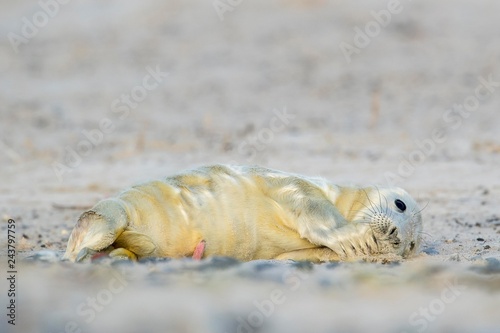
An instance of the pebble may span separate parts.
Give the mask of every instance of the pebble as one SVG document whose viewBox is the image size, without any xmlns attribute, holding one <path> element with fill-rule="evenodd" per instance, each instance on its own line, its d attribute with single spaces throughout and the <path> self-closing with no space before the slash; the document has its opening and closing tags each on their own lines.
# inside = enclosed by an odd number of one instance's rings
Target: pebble
<svg viewBox="0 0 500 333">
<path fill-rule="evenodd" d="M 340 263 L 338 262 L 330 262 L 325 264 L 324 263 L 324 267 L 329 270 L 335 269 L 339 267 L 340 265 Z"/>
<path fill-rule="evenodd" d="M 487 258 L 485 259 L 487 263 L 487 264 L 484 270 L 485 270 L 486 273 L 500 273 L 500 260 L 499 260 L 495 258 Z"/>
<path fill-rule="evenodd" d="M 155 257 L 147 257 L 139 260 L 138 262 L 142 264 L 149 264 L 149 263 L 153 264 L 167 262 L 171 260 L 171 258 Z"/>
<path fill-rule="evenodd" d="M 422 252 L 428 255 L 438 255 L 439 253 L 439 252 L 436 248 L 432 246 L 427 246 L 429 247 L 424 247 L 422 250 Z M 454 241 L 450 241 L 449 243 L 454 243 Z"/>
<path fill-rule="evenodd" d="M 315 266 L 312 262 L 306 261 L 294 261 L 291 266 L 300 270 L 307 271 L 311 271 L 313 270 Z"/>
<path fill-rule="evenodd" d="M 483 260 L 487 263 L 486 264 L 485 266 L 476 267 L 472 267 L 471 269 L 480 273 L 487 274 L 499 274 L 500 272 L 500 260 L 496 259 L 497 258 L 489 257 L 491 258 L 486 258 Z"/>
<path fill-rule="evenodd" d="M 48 250 L 42 250 L 37 252 L 32 255 L 25 258 L 26 261 L 32 261 L 51 262 L 55 262 L 60 261 L 61 256 L 59 252 Z"/>
<path fill-rule="evenodd" d="M 230 257 L 212 257 L 208 259 L 201 261 L 199 267 L 198 265 L 198 270 L 200 271 L 209 270 L 222 269 L 226 269 L 242 263 L 238 260 Z"/>
</svg>

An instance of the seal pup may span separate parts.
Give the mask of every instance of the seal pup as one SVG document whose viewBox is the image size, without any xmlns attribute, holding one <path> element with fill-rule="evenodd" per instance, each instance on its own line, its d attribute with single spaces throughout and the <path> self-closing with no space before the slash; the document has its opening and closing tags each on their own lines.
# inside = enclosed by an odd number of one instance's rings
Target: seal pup
<svg viewBox="0 0 500 333">
<path fill-rule="evenodd" d="M 113 197 L 100 201 L 91 209 L 81 215 L 70 236 L 64 258 L 73 261 L 81 261 L 99 252 L 106 252 L 112 257 L 122 257 L 134 260 L 146 257 L 166 257 L 177 258 L 191 256 L 198 259 L 209 256 L 229 256 L 244 261 L 259 259 L 281 259 L 306 260 L 315 262 L 353 260 L 367 256 L 386 255 L 396 255 L 405 258 L 417 253 L 421 241 L 422 221 L 420 209 L 414 199 L 404 190 L 396 187 L 348 187 L 336 185 L 324 179 L 303 176 L 255 166 L 214 165 L 197 168 L 169 177 L 134 186 Z"/>
</svg>

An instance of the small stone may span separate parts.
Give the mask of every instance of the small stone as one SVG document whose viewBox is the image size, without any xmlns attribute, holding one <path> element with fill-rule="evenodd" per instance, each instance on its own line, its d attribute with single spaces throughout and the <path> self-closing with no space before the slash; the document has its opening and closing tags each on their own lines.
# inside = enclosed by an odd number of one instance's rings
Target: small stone
<svg viewBox="0 0 500 333">
<path fill-rule="evenodd" d="M 312 262 L 306 261 L 297 261 L 292 263 L 292 267 L 294 267 L 300 270 L 307 271 L 312 271 L 314 268 L 314 266 Z"/>
<path fill-rule="evenodd" d="M 479 237 L 478 239 L 477 237 L 477 241 L 483 242 L 484 240 L 485 242 L 484 238 Z"/>
<path fill-rule="evenodd" d="M 30 261 L 55 262 L 60 260 L 60 253 L 59 253 L 55 251 L 47 250 L 43 250 L 37 252 L 32 255 L 25 258 L 25 260 Z"/>
<path fill-rule="evenodd" d="M 439 252 L 435 247 L 431 246 L 424 246 L 422 250 L 422 252 L 428 255 L 438 255 L 439 253 Z M 450 241 L 450 243 L 456 241 L 452 240 L 454 241 Z"/>
<path fill-rule="evenodd" d="M 254 265 L 253 266 L 254 271 L 259 272 L 261 272 L 270 269 L 274 269 L 276 266 L 276 264 L 272 262 L 268 261 L 256 261 Z"/>
<path fill-rule="evenodd" d="M 486 274 L 496 274 L 500 273 L 500 262 L 498 259 L 494 258 L 486 258 L 485 260 L 486 264 L 485 266 L 479 267 L 472 267 L 472 269 L 481 273 Z"/>
<path fill-rule="evenodd" d="M 487 265 L 485 268 L 486 272 L 489 273 L 500 273 L 500 262 L 498 259 L 494 258 L 486 258 Z"/>
<path fill-rule="evenodd" d="M 499 217 L 495 215 L 490 218 L 486 219 L 486 222 L 490 223 L 493 222 L 500 222 L 500 217 Z"/>
<path fill-rule="evenodd" d="M 224 257 L 220 256 L 222 257 L 212 257 L 205 260 L 199 261 L 199 265 L 196 265 L 196 270 L 201 271 L 210 271 L 221 270 L 231 268 L 242 263 L 238 260 L 230 257 Z"/>
<path fill-rule="evenodd" d="M 171 258 L 161 257 L 146 257 L 138 260 L 138 262 L 142 264 L 146 264 L 150 263 L 153 264 L 167 262 L 171 260 Z"/>
<path fill-rule="evenodd" d="M 33 249 L 34 247 L 34 245 L 27 239 L 29 238 L 25 238 L 23 234 L 23 237 L 20 239 L 18 244 L 17 245 L 17 250 L 20 251 L 29 251 Z"/>
<path fill-rule="evenodd" d="M 326 264 L 325 265 L 326 269 L 330 269 L 328 270 L 334 269 L 340 266 L 340 263 L 336 262 L 330 262 Z"/>
</svg>

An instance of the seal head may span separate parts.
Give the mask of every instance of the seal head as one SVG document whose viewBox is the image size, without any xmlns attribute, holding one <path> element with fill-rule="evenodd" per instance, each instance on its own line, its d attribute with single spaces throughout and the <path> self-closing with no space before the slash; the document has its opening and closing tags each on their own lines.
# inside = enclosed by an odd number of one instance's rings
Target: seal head
<svg viewBox="0 0 500 333">
<path fill-rule="evenodd" d="M 362 209 L 356 217 L 354 222 L 367 223 L 372 231 L 380 253 L 391 253 L 407 258 L 418 252 L 421 243 L 422 223 L 421 210 L 413 198 L 404 190 L 400 188 L 375 188 L 366 189 L 366 196 L 365 209 Z"/>
</svg>

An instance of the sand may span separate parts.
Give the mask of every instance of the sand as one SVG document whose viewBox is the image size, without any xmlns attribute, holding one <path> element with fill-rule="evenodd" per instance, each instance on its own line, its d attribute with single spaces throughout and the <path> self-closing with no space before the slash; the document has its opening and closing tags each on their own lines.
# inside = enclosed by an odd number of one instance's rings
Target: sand
<svg viewBox="0 0 500 333">
<path fill-rule="evenodd" d="M 5 314 L 0 322 L 0 331 L 25 332 L 320 332 L 494 332 L 500 330 L 500 135 L 500 78 L 499 5 L 496 1 L 402 1 L 394 8 L 389 1 L 358 2 L 320 1 L 205 1 L 143 1 L 135 3 L 112 1 L 72 2 L 52 7 L 46 23 L 40 3 L 25 1 L 0 4 L 0 136 L 0 189 L 1 257 L 6 263 L 8 219 L 15 219 L 17 256 L 16 326 L 9 325 Z M 420 255 L 394 264 L 352 263 L 314 265 L 261 261 L 240 264 L 224 257 L 200 262 L 181 260 L 112 264 L 106 261 L 85 266 L 57 262 L 79 213 L 99 200 L 133 184 L 210 163 L 258 164 L 291 172 L 328 178 L 339 183 L 398 185 L 409 191 L 423 207 L 425 237 Z M 9 303 L 6 264 L 0 291 L 3 309 Z M 26 27 L 35 18 L 36 32 Z M 8 38 L 19 41 L 15 48 Z"/>
</svg>

